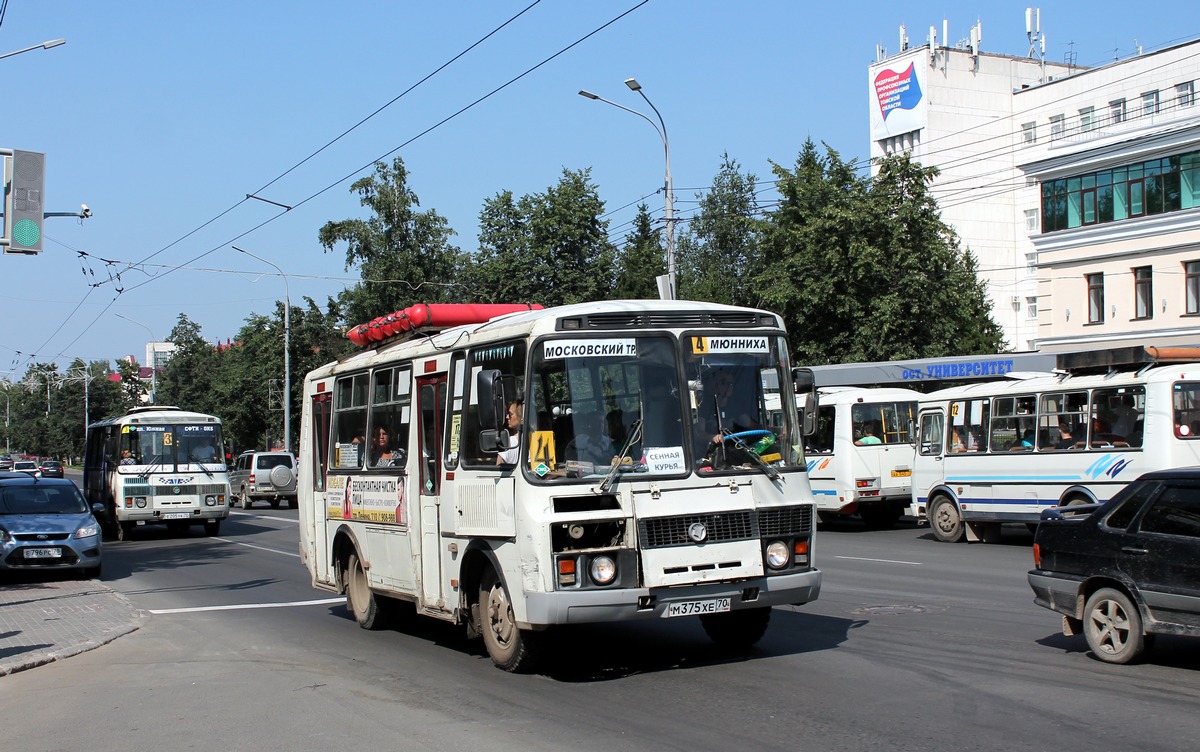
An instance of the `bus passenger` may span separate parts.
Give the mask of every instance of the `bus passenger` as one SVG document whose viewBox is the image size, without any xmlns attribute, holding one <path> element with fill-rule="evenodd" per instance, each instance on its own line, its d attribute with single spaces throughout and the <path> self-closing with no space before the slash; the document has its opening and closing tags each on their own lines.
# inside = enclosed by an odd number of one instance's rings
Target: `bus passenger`
<svg viewBox="0 0 1200 752">
<path fill-rule="evenodd" d="M 1059 424 L 1059 441 L 1057 445 L 1058 449 L 1071 449 L 1076 448 L 1077 440 L 1073 437 L 1072 428 L 1069 423 L 1063 422 Z"/>
<path fill-rule="evenodd" d="M 387 428 L 379 425 L 373 434 L 370 458 L 370 465 L 376 467 L 386 467 L 393 466 L 395 460 L 391 444 L 391 435 Z"/>
<path fill-rule="evenodd" d="M 881 439 L 875 434 L 880 431 L 877 427 L 877 421 L 869 421 L 863 425 L 863 435 L 853 443 L 857 445 L 877 445 L 882 444 Z"/>
</svg>

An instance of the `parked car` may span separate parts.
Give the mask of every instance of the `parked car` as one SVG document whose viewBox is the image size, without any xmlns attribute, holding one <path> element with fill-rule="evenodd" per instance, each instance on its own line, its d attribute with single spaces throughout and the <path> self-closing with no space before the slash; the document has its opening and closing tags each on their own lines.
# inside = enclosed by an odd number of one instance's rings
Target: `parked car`
<svg viewBox="0 0 1200 752">
<path fill-rule="evenodd" d="M 13 465 L 13 459 L 8 455 L 0 455 L 0 471 L 8 471 L 12 469 Z"/>
<path fill-rule="evenodd" d="M 45 477 L 64 478 L 64 467 L 61 462 L 54 460 L 43 460 L 39 466 L 40 476 Z"/>
<path fill-rule="evenodd" d="M 40 470 L 37 462 L 33 460 L 15 460 L 11 469 L 15 472 L 20 472 L 29 474 L 35 477 L 40 477 Z"/>
<path fill-rule="evenodd" d="M 272 508 L 278 508 L 281 500 L 286 500 L 291 508 L 295 508 L 297 504 L 296 471 L 296 459 L 290 451 L 249 451 L 241 454 L 229 473 L 231 494 L 239 499 L 243 509 L 249 509 L 255 500 L 268 500 Z"/>
<path fill-rule="evenodd" d="M 69 479 L 33 478 L 26 474 L 13 473 L 0 476 L 0 571 L 56 569 L 78 570 L 86 577 L 99 577 L 101 570 L 102 547 L 100 526 L 93 512 L 102 511 L 100 504 L 90 510 L 81 490 Z"/>
<path fill-rule="evenodd" d="M 1036 533 L 1033 548 L 1035 568 L 1028 572 L 1028 581 L 1035 594 L 1035 603 L 1064 615 L 1064 634 L 1083 634 L 1094 656 L 1104 662 L 1124 664 L 1136 660 L 1156 634 L 1200 636 L 1200 467 L 1159 471 L 1144 474 L 1104 504 L 1045 510 Z"/>
</svg>

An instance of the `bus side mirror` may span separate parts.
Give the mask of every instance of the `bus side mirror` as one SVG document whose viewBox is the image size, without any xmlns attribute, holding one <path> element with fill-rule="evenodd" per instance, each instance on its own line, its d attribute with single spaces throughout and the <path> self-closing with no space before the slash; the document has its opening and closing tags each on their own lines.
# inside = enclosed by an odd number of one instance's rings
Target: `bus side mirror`
<svg viewBox="0 0 1200 752">
<path fill-rule="evenodd" d="M 505 381 L 499 369 L 480 370 L 477 376 L 477 393 L 479 401 L 479 425 L 485 429 L 494 429 L 498 431 L 504 429 L 506 424 L 506 412 L 508 401 L 505 388 Z"/>
<path fill-rule="evenodd" d="M 805 436 L 811 436 L 815 434 L 817 427 L 818 394 L 815 385 L 815 374 L 810 368 L 792 368 L 792 376 L 796 394 L 805 394 L 805 401 L 801 415 L 802 420 L 801 433 Z"/>
</svg>

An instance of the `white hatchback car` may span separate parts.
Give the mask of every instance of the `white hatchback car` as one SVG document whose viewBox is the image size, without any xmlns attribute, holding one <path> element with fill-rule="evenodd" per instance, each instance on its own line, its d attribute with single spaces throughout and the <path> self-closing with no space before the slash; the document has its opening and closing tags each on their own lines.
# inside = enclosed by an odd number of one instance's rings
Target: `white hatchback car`
<svg viewBox="0 0 1200 752">
<path fill-rule="evenodd" d="M 297 507 L 296 459 L 290 451 L 249 451 L 241 454 L 229 474 L 231 494 L 239 499 L 243 509 L 249 509 L 255 500 L 267 500 L 273 508 L 278 508 L 281 500 L 286 500 L 291 508 Z"/>
</svg>

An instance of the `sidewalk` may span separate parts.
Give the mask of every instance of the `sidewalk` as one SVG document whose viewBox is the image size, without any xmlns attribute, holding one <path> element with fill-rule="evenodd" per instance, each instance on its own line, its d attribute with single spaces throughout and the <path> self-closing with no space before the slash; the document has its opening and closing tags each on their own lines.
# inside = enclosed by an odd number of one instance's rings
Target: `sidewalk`
<svg viewBox="0 0 1200 752">
<path fill-rule="evenodd" d="M 0 583 L 0 676 L 35 667 L 98 647 L 139 628 L 149 616 L 136 608 L 123 596 L 98 580 L 74 580 L 62 578 L 44 582 L 26 581 Z"/>
</svg>

